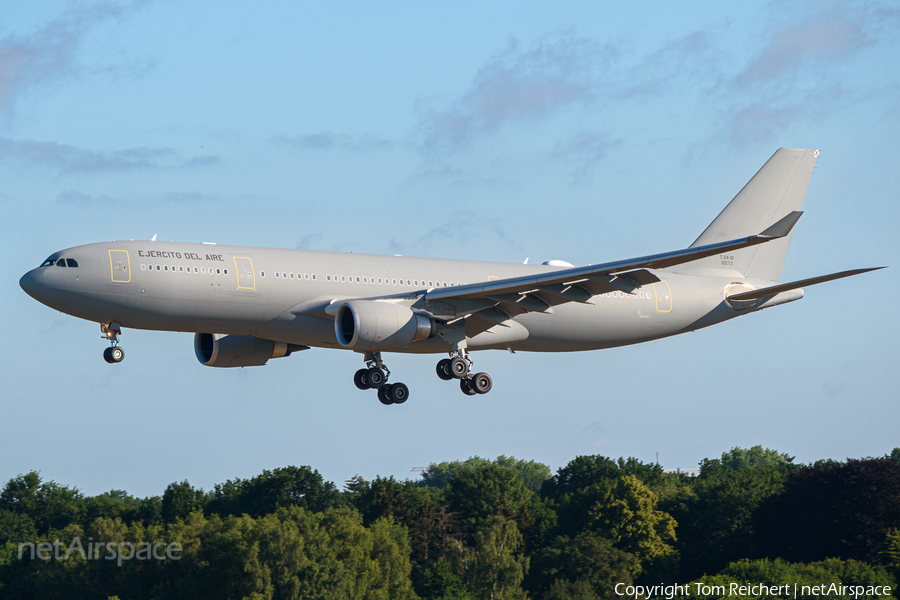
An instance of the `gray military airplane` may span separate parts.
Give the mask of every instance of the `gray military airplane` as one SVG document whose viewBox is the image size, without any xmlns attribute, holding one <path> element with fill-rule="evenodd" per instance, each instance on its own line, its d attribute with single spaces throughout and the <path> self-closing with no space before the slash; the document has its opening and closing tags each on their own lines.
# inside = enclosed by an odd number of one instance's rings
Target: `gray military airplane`
<svg viewBox="0 0 900 600">
<path fill-rule="evenodd" d="M 485 394 L 493 387 L 489 374 L 474 371 L 470 351 L 488 349 L 543 352 L 585 351 L 628 345 L 692 331 L 804 297 L 802 287 L 874 270 L 860 269 L 779 284 L 780 274 L 819 151 L 781 148 L 764 165 L 689 248 L 681 250 L 579 268 L 558 260 L 536 265 L 148 241 L 94 243 L 56 252 L 20 279 L 20 286 L 32 297 L 51 308 L 98 323 L 110 345 L 103 354 L 108 363 L 119 363 L 125 356 L 118 340 L 123 328 L 194 332 L 194 350 L 199 363 L 213 367 L 256 366 L 310 347 L 341 348 L 363 353 L 366 366 L 355 373 L 354 382 L 359 389 L 377 389 L 382 404 L 402 404 L 410 393 L 404 383 L 388 383 L 390 372 L 382 359 L 382 352 L 447 354 L 437 365 L 437 375 L 444 380 L 457 379 L 465 395 Z"/>
</svg>

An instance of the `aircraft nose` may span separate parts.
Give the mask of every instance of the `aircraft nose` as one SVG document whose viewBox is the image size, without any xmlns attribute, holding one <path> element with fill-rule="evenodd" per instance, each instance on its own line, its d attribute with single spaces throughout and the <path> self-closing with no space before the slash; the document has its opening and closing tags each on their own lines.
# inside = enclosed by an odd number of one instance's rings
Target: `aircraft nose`
<svg viewBox="0 0 900 600">
<path fill-rule="evenodd" d="M 19 282 L 20 286 L 27 294 L 33 298 L 38 299 L 39 290 L 42 285 L 38 282 L 34 269 L 22 276 Z"/>
</svg>

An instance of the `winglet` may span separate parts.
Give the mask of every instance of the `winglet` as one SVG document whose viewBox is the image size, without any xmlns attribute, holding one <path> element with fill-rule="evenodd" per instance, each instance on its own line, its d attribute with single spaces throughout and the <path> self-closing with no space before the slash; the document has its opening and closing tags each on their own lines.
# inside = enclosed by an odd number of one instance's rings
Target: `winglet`
<svg viewBox="0 0 900 600">
<path fill-rule="evenodd" d="M 772 238 L 783 238 L 789 234 L 800 217 L 804 213 L 801 211 L 793 211 L 775 223 L 759 234 L 759 237 Z"/>
</svg>

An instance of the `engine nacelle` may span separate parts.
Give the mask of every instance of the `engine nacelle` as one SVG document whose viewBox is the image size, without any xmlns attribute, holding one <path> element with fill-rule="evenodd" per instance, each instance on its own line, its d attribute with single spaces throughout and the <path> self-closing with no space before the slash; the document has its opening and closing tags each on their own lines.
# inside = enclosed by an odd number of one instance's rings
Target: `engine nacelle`
<svg viewBox="0 0 900 600">
<path fill-rule="evenodd" d="M 406 306 L 386 302 L 370 301 L 347 301 L 340 305 L 335 315 L 335 331 L 338 342 L 344 347 L 361 351 L 391 349 L 408 347 L 414 341 L 429 339 L 437 333 L 437 324 L 432 318 L 415 312 Z"/>
<path fill-rule="evenodd" d="M 291 349 L 288 344 L 249 336 L 220 334 L 195 333 L 194 346 L 196 357 L 202 365 L 214 367 L 234 367 L 257 366 L 265 365 L 268 360 L 290 355 Z"/>
</svg>

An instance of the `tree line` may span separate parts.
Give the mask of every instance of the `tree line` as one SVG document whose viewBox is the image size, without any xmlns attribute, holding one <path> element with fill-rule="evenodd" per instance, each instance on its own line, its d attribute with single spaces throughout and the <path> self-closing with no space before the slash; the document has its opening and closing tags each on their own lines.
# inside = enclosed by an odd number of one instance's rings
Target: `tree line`
<svg viewBox="0 0 900 600">
<path fill-rule="evenodd" d="M 722 598 L 722 594 L 698 592 L 727 584 L 889 586 L 895 591 L 900 571 L 900 447 L 884 457 L 797 464 L 786 454 L 758 446 L 748 449 L 734 448 L 719 458 L 702 460 L 698 476 L 664 472 L 660 465 L 622 458 L 580 455 L 554 473 L 543 463 L 506 457 L 434 463 L 416 480 L 353 477 L 339 489 L 308 465 L 267 470 L 249 479 L 228 480 L 205 492 L 186 481 L 171 483 L 160 496 L 136 498 L 118 489 L 92 497 L 31 472 L 9 479 L 0 493 L 0 600 L 49 598 L 188 599 L 267 599 L 586 600 L 617 597 L 616 586 L 691 585 L 692 596 Z M 151 545 L 158 542 L 179 548 L 177 559 L 148 559 Z M 64 555 L 68 548 L 89 546 L 99 552 Z M 100 554 L 100 546 L 121 552 L 116 561 Z M 853 596 L 820 592 L 797 596 L 807 598 Z M 149 549 L 143 561 L 135 548 Z M 774 598 L 766 593 L 740 598 Z"/>
</svg>

